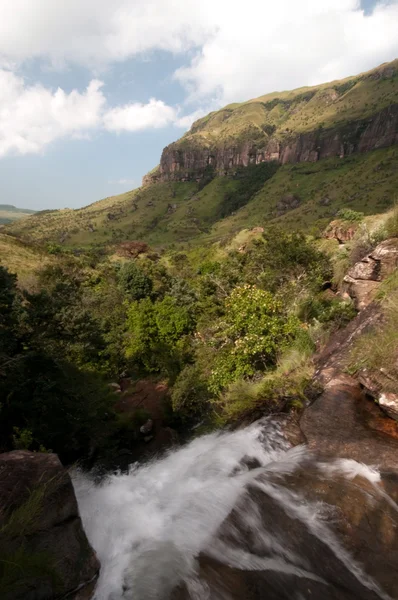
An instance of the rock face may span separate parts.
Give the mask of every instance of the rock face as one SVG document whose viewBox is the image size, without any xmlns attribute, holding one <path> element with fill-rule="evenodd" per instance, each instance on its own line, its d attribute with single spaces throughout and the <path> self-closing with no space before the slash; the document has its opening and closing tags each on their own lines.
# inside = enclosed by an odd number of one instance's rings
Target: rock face
<svg viewBox="0 0 398 600">
<path fill-rule="evenodd" d="M 351 268 L 344 279 L 346 289 L 354 301 L 357 309 L 361 310 L 370 304 L 375 297 L 381 281 L 393 273 L 398 266 L 398 238 L 394 238 L 385 241 L 380 244 L 369 254 Z"/>
<path fill-rule="evenodd" d="M 84 533 L 71 480 L 59 461 L 56 455 L 23 451 L 14 451 L 0 455 L 0 550 L 1 560 L 0 595 L 3 600 L 51 600 L 68 596 L 71 600 L 89 598 L 100 567 L 99 563 Z"/>
<path fill-rule="evenodd" d="M 335 220 L 330 223 L 325 232 L 323 236 L 327 239 L 335 239 L 340 243 L 338 244 L 343 244 L 348 241 L 352 240 L 356 232 L 357 228 L 354 224 L 349 224 L 345 223 L 340 220 Z"/>
<path fill-rule="evenodd" d="M 322 159 L 338 156 L 342 158 L 357 152 L 366 152 L 398 143 L 398 104 L 393 104 L 368 118 L 340 125 L 327 129 L 320 129 L 296 135 L 289 131 L 275 138 L 264 135 L 262 140 L 257 134 L 252 141 L 239 142 L 233 139 L 221 146 L 206 144 L 202 141 L 180 141 L 167 146 L 163 151 L 159 168 L 156 172 L 145 177 L 143 183 L 147 184 L 154 181 L 181 181 L 200 180 L 209 173 L 209 169 L 216 174 L 222 175 L 238 167 L 270 161 L 277 161 L 281 163 L 315 162 Z"/>
</svg>

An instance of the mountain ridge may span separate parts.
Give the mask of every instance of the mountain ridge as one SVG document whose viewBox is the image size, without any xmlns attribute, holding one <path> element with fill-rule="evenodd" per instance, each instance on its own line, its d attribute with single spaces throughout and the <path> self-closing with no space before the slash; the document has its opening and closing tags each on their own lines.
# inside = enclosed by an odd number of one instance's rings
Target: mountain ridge
<svg viewBox="0 0 398 600">
<path fill-rule="evenodd" d="M 120 195 L 102 199 L 84 208 L 44 211 L 6 226 L 4 232 L 29 241 L 55 243 L 72 247 L 92 245 L 107 246 L 128 240 L 142 240 L 156 247 L 216 241 L 245 228 L 272 224 L 319 234 L 341 208 L 348 208 L 370 215 L 388 210 L 395 203 L 398 185 L 398 59 L 363 74 L 330 84 L 261 96 L 272 105 L 266 110 L 258 100 L 232 104 L 197 121 L 182 138 L 164 149 L 160 165 L 145 177 L 143 186 Z"/>
<path fill-rule="evenodd" d="M 229 105 L 194 122 L 190 130 L 179 139 L 163 150 L 159 167 L 144 177 L 143 185 L 159 181 L 179 181 L 200 180 L 212 173 L 223 175 L 234 168 L 275 160 L 282 163 L 307 161 L 312 162 L 334 156 L 344 157 L 356 152 L 362 152 L 398 143 L 398 59 L 359 75 L 321 85 L 284 92 L 275 92 L 241 103 Z"/>
</svg>

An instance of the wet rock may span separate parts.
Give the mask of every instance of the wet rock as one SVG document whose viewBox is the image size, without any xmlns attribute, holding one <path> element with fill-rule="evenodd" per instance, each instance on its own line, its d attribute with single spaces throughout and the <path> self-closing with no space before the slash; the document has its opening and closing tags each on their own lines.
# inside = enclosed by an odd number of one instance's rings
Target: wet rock
<svg viewBox="0 0 398 600">
<path fill-rule="evenodd" d="M 34 453 L 19 450 L 0 455 L 0 552 L 3 565 L 14 564 L 15 569 L 9 569 L 5 578 L 9 578 L 7 588 L 2 590 L 2 600 L 51 600 L 71 594 L 72 599 L 78 591 L 82 597 L 84 587 L 94 581 L 100 568 L 98 560 L 85 535 L 80 518 L 76 500 L 70 477 L 54 454 Z M 3 572 L 8 568 L 3 566 Z"/>
<path fill-rule="evenodd" d="M 145 435 L 149 434 L 152 431 L 153 427 L 153 421 L 152 419 L 148 419 L 145 424 L 140 427 L 140 433 L 144 434 Z"/>
<path fill-rule="evenodd" d="M 396 565 L 398 561 L 398 515 L 393 505 L 398 499 L 398 478 L 396 472 L 385 472 L 376 485 L 360 475 L 346 476 L 339 470 L 339 465 L 323 465 L 308 464 L 285 477 L 260 476 L 248 489 L 232 512 L 223 523 L 214 539 L 199 557 L 199 575 L 202 589 L 206 590 L 208 598 L 225 598 L 236 600 L 290 600 L 294 598 L 310 600 L 377 600 L 390 594 L 395 599 L 398 593 L 398 581 L 396 577 Z M 172 595 L 172 600 L 185 600 L 192 597 L 186 586 L 181 586 Z M 332 531 L 324 522 L 332 523 Z M 392 501 L 388 500 L 384 494 L 388 494 Z"/>
<path fill-rule="evenodd" d="M 392 238 L 381 243 L 369 254 L 351 268 L 344 279 L 345 287 L 351 297 L 354 301 L 357 309 L 361 310 L 370 304 L 375 297 L 380 286 L 380 282 L 392 274 L 394 270 L 398 267 L 398 238 Z"/>
<path fill-rule="evenodd" d="M 300 422 L 301 429 L 306 439 L 309 448 L 325 459 L 335 456 L 342 458 L 351 459 L 370 465 L 381 465 L 385 469 L 397 469 L 398 443 L 398 423 L 383 417 L 379 407 L 372 401 L 366 399 L 358 382 L 350 376 L 341 374 L 329 380 L 323 393 L 312 405 L 305 410 Z"/>
</svg>

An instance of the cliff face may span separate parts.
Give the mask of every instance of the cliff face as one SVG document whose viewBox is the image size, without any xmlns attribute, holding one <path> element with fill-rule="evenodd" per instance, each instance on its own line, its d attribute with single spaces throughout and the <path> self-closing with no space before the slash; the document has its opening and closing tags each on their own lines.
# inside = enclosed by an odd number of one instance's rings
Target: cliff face
<svg viewBox="0 0 398 600">
<path fill-rule="evenodd" d="M 281 163 L 313 162 L 330 157 L 344 157 L 357 152 L 365 152 L 398 143 L 398 59 L 363 74 L 343 80 L 291 91 L 270 94 L 242 103 L 230 105 L 195 122 L 189 131 L 179 140 L 164 149 L 159 167 L 146 176 L 143 184 L 158 181 L 180 181 L 199 180 L 211 174 L 223 175 L 237 167 L 269 161 L 277 161 Z"/>
<path fill-rule="evenodd" d="M 275 160 L 281 163 L 315 162 L 321 159 L 338 156 L 342 158 L 356 152 L 366 152 L 398 143 L 398 104 L 393 104 L 370 117 L 327 129 L 320 128 L 316 130 L 295 135 L 288 132 L 281 138 L 271 138 L 264 140 L 263 144 L 259 140 L 240 143 L 225 143 L 220 147 L 201 148 L 184 144 L 183 148 L 178 142 L 165 148 L 162 154 L 159 171 L 151 176 L 151 180 L 170 181 L 186 181 L 203 178 L 210 168 L 220 175 L 224 175 L 231 169 L 241 166 Z"/>
</svg>

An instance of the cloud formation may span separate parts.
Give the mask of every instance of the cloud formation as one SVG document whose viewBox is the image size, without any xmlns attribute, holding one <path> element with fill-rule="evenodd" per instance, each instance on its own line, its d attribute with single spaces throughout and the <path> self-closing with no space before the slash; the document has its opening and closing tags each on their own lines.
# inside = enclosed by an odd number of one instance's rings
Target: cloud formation
<svg viewBox="0 0 398 600">
<path fill-rule="evenodd" d="M 230 102 L 246 99 L 272 91 L 319 83 L 357 73 L 398 56 L 398 0 L 380 0 L 369 17 L 361 10 L 359 0 L 283 0 L 276 2 L 253 0 L 246 6 L 239 0 L 148 0 L 115 0 L 108 2 L 97 0 L 58 2 L 50 0 L 0 0 L 0 154 L 38 152 L 52 141 L 65 137 L 86 137 L 96 130 L 136 132 L 148 128 L 158 128 L 173 124 L 185 129 L 210 106 L 214 108 Z M 103 68 L 138 55 L 149 55 L 156 49 L 186 55 L 186 64 L 173 75 L 186 89 L 186 112 L 152 97 L 146 104 L 134 103 L 121 106 L 109 106 L 98 75 Z M 93 70 L 93 79 L 84 92 L 52 90 L 39 85 L 27 86 L 22 78 L 16 75 L 18 66 L 33 58 L 56 69 L 80 64 Z"/>
<path fill-rule="evenodd" d="M 159 128 L 174 124 L 179 127 L 178 110 L 167 105 L 162 101 L 153 98 L 146 104 L 137 103 L 116 107 L 109 107 L 102 89 L 103 83 L 98 80 L 92 80 L 84 92 L 73 90 L 69 94 L 60 88 L 52 90 L 41 85 L 26 86 L 24 80 L 11 72 L 3 69 L 0 73 L 0 158 L 10 154 L 21 154 L 38 153 L 53 141 L 63 138 L 88 138 L 94 131 L 106 130 L 112 132 L 133 132 L 153 128 Z"/>
<path fill-rule="evenodd" d="M 48 144 L 61 137 L 82 137 L 99 127 L 101 123 L 101 115 L 106 101 L 101 90 L 102 82 L 93 79 L 82 94 L 75 90 L 67 94 L 60 88 L 52 91 L 40 85 L 26 87 L 22 78 L 18 77 L 10 71 L 0 70 L 0 157 L 12 153 L 25 154 L 38 152 Z"/>
<path fill-rule="evenodd" d="M 139 103 L 135 103 L 113 108 L 106 112 L 104 116 L 104 125 L 107 130 L 119 132 L 124 131 L 133 132 L 150 128 L 161 128 L 176 122 L 177 110 L 167 105 L 162 101 L 151 98 L 147 104 Z"/>
</svg>

